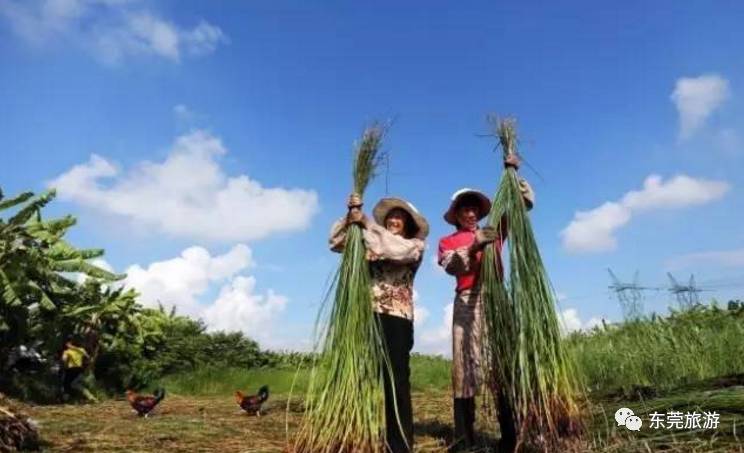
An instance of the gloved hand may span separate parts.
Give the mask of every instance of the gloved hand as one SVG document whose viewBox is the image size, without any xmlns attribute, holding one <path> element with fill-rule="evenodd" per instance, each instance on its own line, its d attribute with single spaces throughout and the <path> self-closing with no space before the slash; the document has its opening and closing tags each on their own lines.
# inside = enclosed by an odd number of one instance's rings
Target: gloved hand
<svg viewBox="0 0 744 453">
<path fill-rule="evenodd" d="M 495 227 L 489 226 L 484 227 L 484 228 L 476 230 L 475 237 L 475 245 L 481 248 L 490 243 L 494 242 L 498 237 L 498 232 Z"/>
<path fill-rule="evenodd" d="M 349 197 L 347 204 L 348 211 L 346 220 L 347 226 L 353 223 L 356 223 L 363 227 L 365 227 L 367 223 L 367 219 L 362 210 L 363 203 L 360 194 L 352 193 Z"/>
<path fill-rule="evenodd" d="M 519 182 L 520 191 L 524 202 L 528 210 L 529 210 L 533 207 L 535 199 L 535 195 L 533 190 L 528 182 L 524 179 L 520 179 Z"/>
<path fill-rule="evenodd" d="M 516 170 L 518 170 L 521 162 L 519 158 L 516 154 L 508 154 L 506 158 L 504 160 L 504 164 L 505 168 L 513 167 Z"/>
<path fill-rule="evenodd" d="M 362 196 L 356 193 L 351 193 L 349 196 L 347 203 L 347 207 L 351 210 L 353 208 L 361 208 L 363 205 Z"/>
</svg>

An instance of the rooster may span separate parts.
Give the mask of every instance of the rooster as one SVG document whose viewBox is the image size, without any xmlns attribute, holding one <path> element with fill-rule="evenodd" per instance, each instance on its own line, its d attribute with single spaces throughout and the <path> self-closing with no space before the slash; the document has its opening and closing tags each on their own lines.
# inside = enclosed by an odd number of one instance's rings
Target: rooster
<svg viewBox="0 0 744 453">
<path fill-rule="evenodd" d="M 127 390 L 126 395 L 127 400 L 131 406 L 138 415 L 147 418 L 149 414 L 159 403 L 165 396 L 165 390 L 162 388 L 158 388 L 152 396 L 139 395 L 135 392 L 131 390 Z"/>
<path fill-rule="evenodd" d="M 261 405 L 269 398 L 269 390 L 268 386 L 264 385 L 258 391 L 256 395 L 245 396 L 242 392 L 238 391 L 235 392 L 236 401 L 242 410 L 251 415 L 260 416 Z"/>
</svg>

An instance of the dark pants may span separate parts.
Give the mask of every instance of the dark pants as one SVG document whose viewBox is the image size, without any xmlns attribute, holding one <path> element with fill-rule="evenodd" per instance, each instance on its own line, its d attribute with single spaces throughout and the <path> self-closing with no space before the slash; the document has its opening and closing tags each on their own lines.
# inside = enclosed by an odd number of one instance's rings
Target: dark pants
<svg viewBox="0 0 744 453">
<path fill-rule="evenodd" d="M 383 314 L 377 314 L 381 325 L 384 342 L 388 352 L 393 378 L 391 383 L 390 373 L 385 372 L 385 393 L 387 444 L 393 453 L 413 451 L 413 420 L 410 383 L 410 352 L 413 346 L 413 323 L 405 318 Z"/>
<path fill-rule="evenodd" d="M 70 368 L 63 368 L 62 373 L 62 395 L 71 395 L 73 389 L 72 387 L 77 378 L 81 376 L 83 372 L 83 367 L 72 367 Z"/>
<path fill-rule="evenodd" d="M 511 452 L 515 451 L 516 443 L 516 429 L 514 417 L 514 414 L 509 404 L 506 403 L 506 396 L 503 392 L 499 392 L 498 397 L 498 419 L 499 419 L 501 435 L 499 445 L 500 445 L 499 452 Z"/>
</svg>

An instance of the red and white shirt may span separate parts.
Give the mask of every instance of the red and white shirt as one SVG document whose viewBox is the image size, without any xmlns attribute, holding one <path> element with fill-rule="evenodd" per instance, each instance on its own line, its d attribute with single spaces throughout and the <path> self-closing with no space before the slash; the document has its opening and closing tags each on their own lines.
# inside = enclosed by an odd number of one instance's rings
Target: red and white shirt
<svg viewBox="0 0 744 453">
<path fill-rule="evenodd" d="M 438 262 L 447 273 L 456 277 L 456 292 L 460 292 L 477 286 L 480 273 L 481 262 L 483 254 L 482 249 L 471 253 L 471 248 L 475 242 L 475 231 L 460 229 L 454 233 L 439 239 Z M 498 268 L 502 271 L 501 254 L 505 234 L 501 234 L 495 242 L 495 258 Z M 505 229 L 501 231 L 505 233 Z"/>
</svg>

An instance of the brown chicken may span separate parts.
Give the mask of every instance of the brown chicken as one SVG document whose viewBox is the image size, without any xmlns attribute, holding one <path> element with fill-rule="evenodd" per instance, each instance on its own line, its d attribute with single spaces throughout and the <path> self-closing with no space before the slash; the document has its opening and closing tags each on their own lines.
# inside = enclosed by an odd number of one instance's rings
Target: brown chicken
<svg viewBox="0 0 744 453">
<path fill-rule="evenodd" d="M 149 413 L 156 407 L 165 396 L 165 390 L 161 388 L 156 390 L 152 396 L 148 395 L 139 395 L 135 392 L 131 390 L 127 390 L 126 395 L 127 400 L 131 406 L 137 413 L 140 416 L 148 417 Z"/>
<path fill-rule="evenodd" d="M 240 408 L 249 414 L 252 415 L 260 416 L 261 405 L 269 398 L 269 387 L 265 385 L 261 387 L 256 395 L 245 396 L 242 392 L 238 391 L 235 392 L 236 401 Z"/>
</svg>

